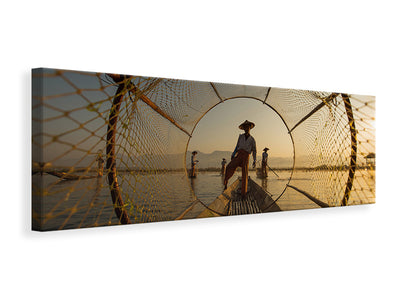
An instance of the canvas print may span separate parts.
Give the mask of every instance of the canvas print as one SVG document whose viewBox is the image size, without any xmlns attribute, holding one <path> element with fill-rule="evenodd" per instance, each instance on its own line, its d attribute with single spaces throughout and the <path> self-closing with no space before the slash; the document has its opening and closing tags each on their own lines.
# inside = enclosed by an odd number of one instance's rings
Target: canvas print
<svg viewBox="0 0 400 300">
<path fill-rule="evenodd" d="M 40 68 L 32 70 L 32 230 L 43 231 L 239 215 L 317 208 L 375 203 L 375 97 L 344 92 L 326 92 L 184 80 L 127 75 Z"/>
</svg>

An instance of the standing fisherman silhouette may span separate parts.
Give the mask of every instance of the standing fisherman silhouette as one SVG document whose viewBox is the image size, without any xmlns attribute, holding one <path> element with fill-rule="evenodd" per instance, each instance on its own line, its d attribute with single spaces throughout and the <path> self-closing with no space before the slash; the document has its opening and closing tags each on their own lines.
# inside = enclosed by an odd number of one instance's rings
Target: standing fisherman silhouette
<svg viewBox="0 0 400 300">
<path fill-rule="evenodd" d="M 196 177 L 195 170 L 196 163 L 199 162 L 199 161 L 195 159 L 195 157 L 197 153 L 197 151 L 193 151 L 192 153 L 191 160 L 191 167 L 189 176 L 190 178 L 194 178 Z"/>
<path fill-rule="evenodd" d="M 227 187 L 228 181 L 233 175 L 235 171 L 240 166 L 242 170 L 242 175 L 241 194 L 243 198 L 247 192 L 248 176 L 248 169 L 249 157 L 252 152 L 253 158 L 253 163 L 252 165 L 254 169 L 256 165 L 256 143 L 254 138 L 250 134 L 250 130 L 255 127 L 255 124 L 247 120 L 239 125 L 239 129 L 244 130 L 245 134 L 240 134 L 234 151 L 231 157 L 231 162 L 227 165 L 225 174 L 224 185 L 224 189 L 228 188 Z"/>
<path fill-rule="evenodd" d="M 102 177 L 103 175 L 104 163 L 105 161 L 102 156 L 102 150 L 98 150 L 97 155 L 96 161 L 98 162 L 97 172 L 98 176 L 98 177 Z"/>
<path fill-rule="evenodd" d="M 267 167 L 268 163 L 268 155 L 267 151 L 270 149 L 266 147 L 266 148 L 263 149 L 264 152 L 262 154 L 262 161 L 261 166 L 262 176 L 263 178 L 268 177 Z"/>
<path fill-rule="evenodd" d="M 227 162 L 225 158 L 223 158 L 221 164 L 221 176 L 224 176 L 225 174 L 226 166 Z"/>
</svg>

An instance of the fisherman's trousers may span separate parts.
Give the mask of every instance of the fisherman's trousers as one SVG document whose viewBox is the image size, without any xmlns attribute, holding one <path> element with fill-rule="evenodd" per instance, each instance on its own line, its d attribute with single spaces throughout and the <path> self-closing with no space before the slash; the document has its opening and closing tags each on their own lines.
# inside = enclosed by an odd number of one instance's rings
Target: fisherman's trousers
<svg viewBox="0 0 400 300">
<path fill-rule="evenodd" d="M 266 162 L 262 162 L 262 166 L 261 168 L 262 172 L 262 176 L 264 177 L 268 177 L 267 168 L 267 164 Z"/>
<path fill-rule="evenodd" d="M 238 150 L 237 154 L 226 167 L 225 175 L 224 184 L 227 185 L 228 181 L 233 175 L 237 168 L 240 167 L 242 168 L 242 177 L 241 194 L 244 198 L 247 192 L 248 178 L 248 166 L 250 153 L 244 150 L 240 149 L 241 150 Z"/>
</svg>

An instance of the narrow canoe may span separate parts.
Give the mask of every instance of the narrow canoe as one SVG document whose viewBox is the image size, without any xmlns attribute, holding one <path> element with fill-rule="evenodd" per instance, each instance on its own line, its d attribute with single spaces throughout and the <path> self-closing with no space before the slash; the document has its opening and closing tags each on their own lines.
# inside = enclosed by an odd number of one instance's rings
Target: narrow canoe
<svg viewBox="0 0 400 300">
<path fill-rule="evenodd" d="M 257 168 L 256 173 L 257 178 L 266 178 L 269 176 L 264 176 L 262 173 L 262 172 L 261 168 Z"/>
<path fill-rule="evenodd" d="M 73 180 L 88 179 L 100 177 L 97 175 L 88 175 L 90 176 L 84 175 L 79 175 L 71 174 L 64 172 L 50 171 L 45 172 L 47 173 L 65 180 Z"/>
<path fill-rule="evenodd" d="M 219 216 L 236 215 L 260 213 L 277 211 L 281 211 L 280 207 L 276 203 L 266 191 L 250 178 L 248 181 L 248 191 L 244 199 L 242 197 L 240 192 L 241 186 L 241 178 L 239 178 L 220 195 L 204 210 L 198 215 L 198 218 Z"/>
</svg>

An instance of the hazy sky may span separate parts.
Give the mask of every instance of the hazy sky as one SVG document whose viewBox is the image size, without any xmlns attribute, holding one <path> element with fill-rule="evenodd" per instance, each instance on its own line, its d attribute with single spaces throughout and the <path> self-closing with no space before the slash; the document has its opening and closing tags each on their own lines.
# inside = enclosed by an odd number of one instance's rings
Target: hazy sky
<svg viewBox="0 0 400 300">
<path fill-rule="evenodd" d="M 38 153 L 42 151 L 46 155 L 43 159 L 47 161 L 60 156 L 64 159 L 70 158 L 77 159 L 90 152 L 93 158 L 99 149 L 105 149 L 106 122 L 111 104 L 112 97 L 115 92 L 115 87 L 109 87 L 102 91 L 98 89 L 104 85 L 95 74 L 83 74 L 72 72 L 63 72 L 65 78 L 55 77 L 46 77 L 43 86 L 44 96 L 53 96 L 44 100 L 45 106 L 33 109 L 32 114 L 34 118 L 40 118 L 42 112 L 46 121 L 33 128 L 34 135 L 42 129 L 45 134 L 42 142 L 47 145 L 43 150 L 34 148 L 34 152 Z M 254 122 L 256 126 L 251 131 L 251 135 L 255 138 L 257 147 L 257 155 L 261 156 L 263 147 L 270 148 L 269 153 L 271 157 L 293 157 L 292 143 L 286 127 L 278 115 L 271 109 L 260 101 L 248 98 L 239 98 L 226 101 L 216 106 L 201 119 L 194 131 L 188 146 L 189 151 L 197 150 L 207 154 L 216 151 L 234 151 L 239 134 L 244 132 L 237 127 L 246 120 Z M 352 102 L 358 133 L 357 138 L 359 142 L 358 155 L 363 156 L 370 152 L 375 152 L 375 137 L 373 116 L 375 112 L 375 106 L 374 97 L 353 95 Z M 168 136 L 167 140 L 161 139 L 163 143 L 170 142 L 169 153 L 180 153 L 184 152 L 187 136 L 166 121 L 162 122 L 158 118 L 153 119 L 149 118 L 145 119 L 147 123 L 156 122 L 157 130 L 164 130 L 162 136 Z M 216 84 L 218 91 L 225 97 L 229 97 L 248 94 L 264 99 L 267 89 L 260 87 L 247 87 L 239 85 Z M 311 128 L 305 121 L 293 134 L 297 136 L 296 155 L 308 154 L 311 150 L 307 148 L 313 145 L 310 141 L 306 142 L 305 137 L 309 136 L 308 132 L 310 127 L 312 132 L 319 130 L 318 126 L 323 123 L 316 122 Z M 338 117 L 338 123 L 345 124 L 347 117 L 343 111 Z M 147 153 L 154 149 L 143 146 L 140 150 Z M 309 111 L 298 111 L 298 120 Z M 342 145 L 343 135 L 338 140 L 338 146 Z M 75 144 L 81 149 L 71 151 Z M 76 93 L 77 88 L 83 89 L 80 94 Z M 127 131 L 127 135 L 134 136 L 133 132 Z M 96 103 L 95 107 L 91 107 L 89 103 Z M 42 158 L 34 156 L 34 161 Z M 322 147 L 319 151 L 328 151 Z M 350 142 L 349 135 L 345 141 Z M 67 79 L 75 86 L 68 84 Z M 32 104 L 37 105 L 35 98 Z M 326 138 L 334 139 L 333 135 Z M 168 131 L 168 125 L 173 129 Z M 34 90 L 33 94 L 40 92 Z"/>
<path fill-rule="evenodd" d="M 191 151 L 195 150 L 207 153 L 210 153 L 216 150 L 227 151 L 234 151 L 239 134 L 245 132 L 237 127 L 246 120 L 253 122 L 256 126 L 249 132 L 256 139 L 257 154 L 261 155 L 263 149 L 266 147 L 270 148 L 269 154 L 278 157 L 291 157 L 293 154 L 293 149 L 290 137 L 284 124 L 278 115 L 266 105 L 259 101 L 251 99 L 235 99 L 228 100 L 216 106 L 200 120 L 189 143 L 188 149 Z"/>
</svg>

